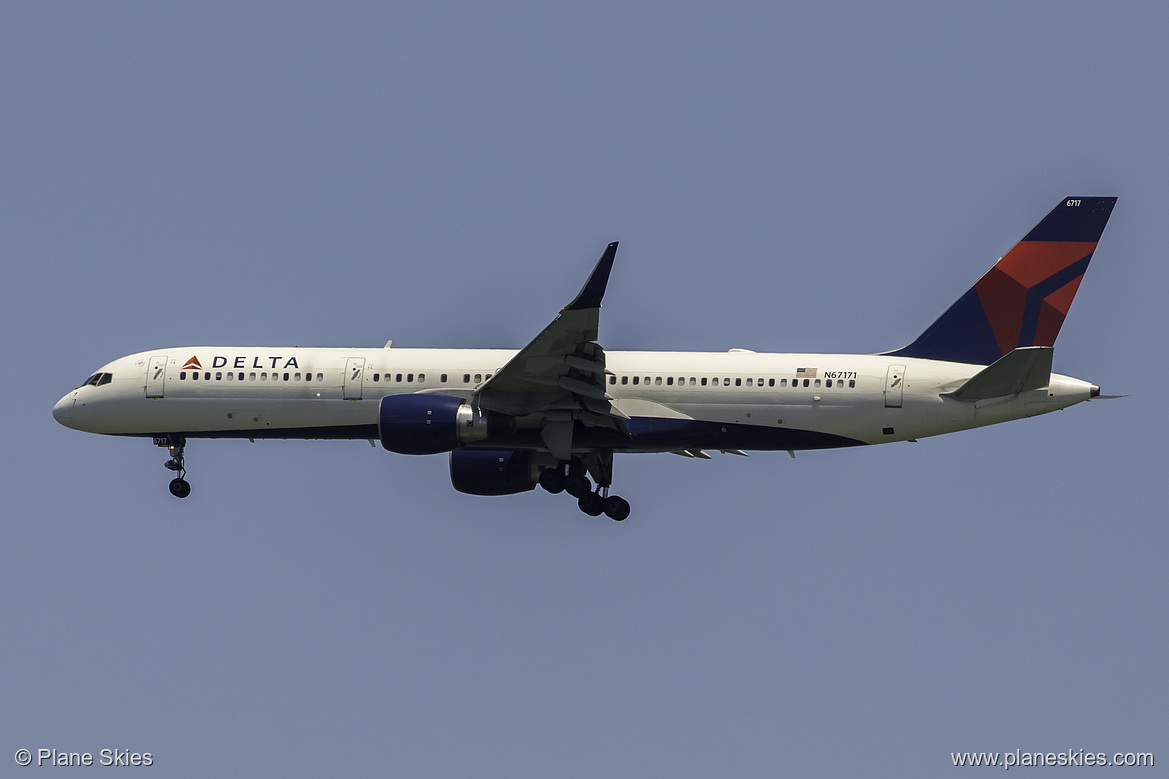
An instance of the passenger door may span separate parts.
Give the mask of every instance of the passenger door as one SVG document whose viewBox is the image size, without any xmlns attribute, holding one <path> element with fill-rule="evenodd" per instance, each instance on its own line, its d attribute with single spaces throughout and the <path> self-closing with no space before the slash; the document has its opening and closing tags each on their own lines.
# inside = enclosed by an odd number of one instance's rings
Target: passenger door
<svg viewBox="0 0 1169 779">
<path fill-rule="evenodd" d="M 160 398 L 164 397 L 164 391 L 166 368 L 168 359 L 166 355 L 156 355 L 151 357 L 147 367 L 146 388 L 145 394 L 147 398 Z"/>
<path fill-rule="evenodd" d="M 343 398 L 347 400 L 360 400 L 362 397 L 362 385 L 365 362 L 365 358 L 350 358 L 347 360 L 343 384 Z"/>
<path fill-rule="evenodd" d="M 886 408 L 901 408 L 902 406 L 905 371 L 905 365 L 892 365 L 888 368 L 884 393 Z"/>
</svg>

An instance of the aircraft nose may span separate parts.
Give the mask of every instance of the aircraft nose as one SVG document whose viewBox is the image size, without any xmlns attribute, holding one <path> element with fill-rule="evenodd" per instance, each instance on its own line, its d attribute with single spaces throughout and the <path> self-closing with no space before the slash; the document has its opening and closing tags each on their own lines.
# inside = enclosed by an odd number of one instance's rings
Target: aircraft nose
<svg viewBox="0 0 1169 779">
<path fill-rule="evenodd" d="M 70 393 L 58 401 L 53 408 L 53 416 L 59 423 L 67 427 L 72 427 L 71 420 L 74 401 L 74 394 Z"/>
</svg>

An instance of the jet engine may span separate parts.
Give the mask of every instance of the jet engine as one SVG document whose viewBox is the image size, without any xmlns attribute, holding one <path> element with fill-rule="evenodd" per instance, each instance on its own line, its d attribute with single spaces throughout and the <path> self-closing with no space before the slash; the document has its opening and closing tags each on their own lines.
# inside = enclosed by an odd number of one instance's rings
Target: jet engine
<svg viewBox="0 0 1169 779">
<path fill-rule="evenodd" d="M 497 451 L 458 449 L 450 452 L 450 474 L 452 485 L 457 491 L 474 495 L 506 495 L 532 490 L 538 482 L 538 466 L 533 453 L 525 451 Z"/>
<path fill-rule="evenodd" d="M 515 419 L 507 415 L 482 410 L 459 398 L 444 395 L 417 393 L 385 396 L 380 400 L 378 416 L 378 434 L 384 449 L 403 454 L 434 454 L 456 449 L 464 445 L 514 433 L 516 424 Z"/>
</svg>

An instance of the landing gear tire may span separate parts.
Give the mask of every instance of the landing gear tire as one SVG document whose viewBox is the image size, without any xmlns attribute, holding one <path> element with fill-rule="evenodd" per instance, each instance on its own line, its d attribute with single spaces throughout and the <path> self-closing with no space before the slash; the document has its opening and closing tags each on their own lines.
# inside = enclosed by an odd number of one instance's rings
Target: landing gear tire
<svg viewBox="0 0 1169 779">
<path fill-rule="evenodd" d="M 570 495 L 579 499 L 590 493 L 593 488 L 587 476 L 576 474 L 568 476 L 564 481 L 564 488 Z"/>
<path fill-rule="evenodd" d="M 582 512 L 590 516 L 600 516 L 604 511 L 604 499 L 597 493 L 589 492 L 578 499 L 578 506 Z"/>
<path fill-rule="evenodd" d="M 624 521 L 630 515 L 630 504 L 624 499 L 615 495 L 604 498 L 603 505 L 603 510 L 604 514 L 615 521 Z"/>
<path fill-rule="evenodd" d="M 539 483 L 548 493 L 557 494 L 565 490 L 565 478 L 562 472 L 558 469 L 544 469 L 539 476 Z"/>
<path fill-rule="evenodd" d="M 185 445 L 186 441 L 183 436 L 175 434 L 154 436 L 154 445 L 166 448 L 170 455 L 170 459 L 164 463 L 165 467 L 177 475 L 169 484 L 169 489 L 172 495 L 178 498 L 185 498 L 190 494 L 191 486 L 185 479 L 186 473 L 184 458 Z"/>
</svg>

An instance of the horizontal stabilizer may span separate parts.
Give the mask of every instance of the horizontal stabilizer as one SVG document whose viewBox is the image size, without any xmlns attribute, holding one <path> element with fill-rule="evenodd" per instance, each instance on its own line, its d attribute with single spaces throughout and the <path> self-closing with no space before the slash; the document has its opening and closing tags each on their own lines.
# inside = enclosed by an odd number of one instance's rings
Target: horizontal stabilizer
<svg viewBox="0 0 1169 779">
<path fill-rule="evenodd" d="M 1045 346 L 1018 347 L 976 374 L 958 389 L 946 395 L 958 400 L 970 402 L 1015 394 L 1048 386 L 1052 368 L 1053 348 Z"/>
</svg>

